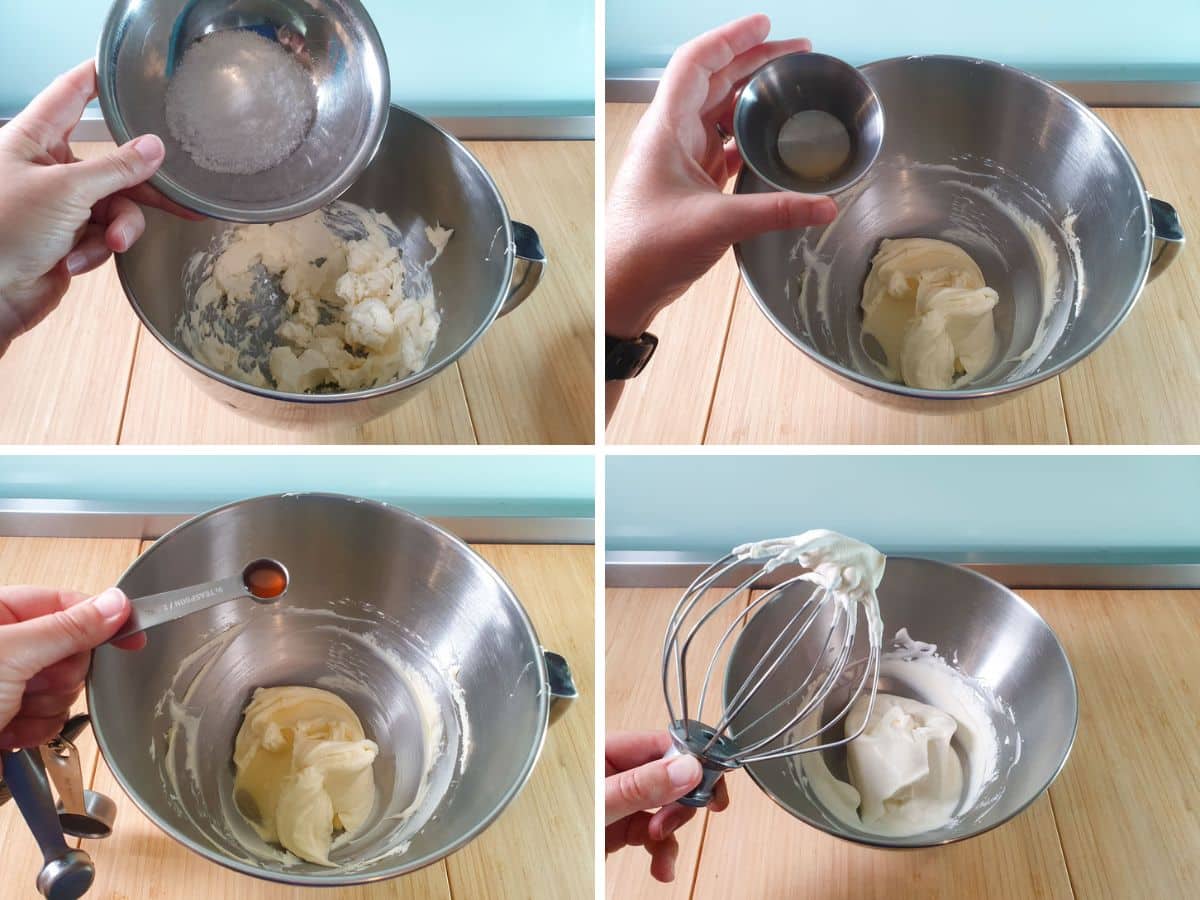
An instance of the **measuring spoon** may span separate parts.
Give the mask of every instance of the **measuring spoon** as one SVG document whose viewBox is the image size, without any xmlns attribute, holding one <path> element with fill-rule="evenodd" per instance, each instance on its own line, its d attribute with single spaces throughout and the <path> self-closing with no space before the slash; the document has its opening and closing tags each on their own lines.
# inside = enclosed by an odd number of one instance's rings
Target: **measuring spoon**
<svg viewBox="0 0 1200 900">
<path fill-rule="evenodd" d="M 105 838 L 111 834 L 117 806 L 110 798 L 100 793 L 84 788 L 82 770 L 78 751 L 70 739 L 60 734 L 39 748 L 43 765 L 59 796 L 58 815 L 65 835 L 89 839 Z"/>
<path fill-rule="evenodd" d="M 39 892 L 49 900 L 76 900 L 84 895 L 91 886 L 95 876 L 95 870 L 88 853 L 67 845 L 46 773 L 39 755 L 29 750 L 0 751 L 0 758 L 6 782 L 43 855 L 43 867 L 37 876 L 36 885 Z"/>
<path fill-rule="evenodd" d="M 196 612 L 202 611 L 224 602 L 248 596 L 260 603 L 273 603 L 285 594 L 289 584 L 288 571 L 280 562 L 269 558 L 260 558 L 249 563 L 239 575 L 178 589 L 131 599 L 132 611 L 124 626 L 110 639 L 111 643 Z"/>
</svg>

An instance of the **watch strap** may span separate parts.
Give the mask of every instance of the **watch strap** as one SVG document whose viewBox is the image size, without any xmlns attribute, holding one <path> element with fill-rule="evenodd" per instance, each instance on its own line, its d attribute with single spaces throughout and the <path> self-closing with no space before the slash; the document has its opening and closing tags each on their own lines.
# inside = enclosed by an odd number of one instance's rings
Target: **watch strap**
<svg viewBox="0 0 1200 900">
<path fill-rule="evenodd" d="M 645 368 L 658 345 L 658 338 L 648 331 L 636 338 L 627 340 L 606 335 L 605 375 L 606 381 L 633 379 Z"/>
</svg>

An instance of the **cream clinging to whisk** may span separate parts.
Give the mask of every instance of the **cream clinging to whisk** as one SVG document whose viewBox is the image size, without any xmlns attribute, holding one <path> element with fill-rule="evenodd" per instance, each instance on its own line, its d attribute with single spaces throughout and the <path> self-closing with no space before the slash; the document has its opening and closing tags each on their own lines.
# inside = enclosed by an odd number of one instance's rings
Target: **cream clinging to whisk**
<svg viewBox="0 0 1200 900">
<path fill-rule="evenodd" d="M 883 577 L 887 557 L 874 547 L 830 530 L 814 529 L 792 537 L 770 539 L 740 545 L 732 551 L 738 558 L 748 560 L 767 559 L 764 572 L 770 572 L 784 564 L 797 563 L 813 571 L 799 578 L 822 586 L 831 591 L 836 601 L 846 604 L 858 603 L 862 605 L 866 614 L 872 639 L 882 641 L 883 628 L 876 591 Z"/>
</svg>

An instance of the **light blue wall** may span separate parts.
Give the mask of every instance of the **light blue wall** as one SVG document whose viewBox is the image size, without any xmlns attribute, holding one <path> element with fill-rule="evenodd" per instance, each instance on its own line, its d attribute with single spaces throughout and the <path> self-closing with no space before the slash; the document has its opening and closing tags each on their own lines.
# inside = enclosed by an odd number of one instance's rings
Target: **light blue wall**
<svg viewBox="0 0 1200 900">
<path fill-rule="evenodd" d="M 594 513 L 594 462 L 591 454 L 545 456 L 529 455 L 340 455 L 326 451 L 288 455 L 133 455 L 43 454 L 0 457 L 0 498 L 91 500 L 154 504 L 154 508 L 181 512 L 198 511 L 246 497 L 292 491 L 343 493 L 391 502 L 426 516 L 592 517 Z"/>
<path fill-rule="evenodd" d="M 606 545 L 609 550 L 695 550 L 718 555 L 736 544 L 824 527 L 852 535 L 892 553 L 1055 552 L 1066 558 L 1092 557 L 1097 551 L 1135 552 L 1149 559 L 1177 559 L 1180 550 L 1200 562 L 1200 457 L 1051 456 L 708 456 L 662 457 L 617 456 L 608 458 L 606 482 Z"/>
<path fill-rule="evenodd" d="M 608 70 L 663 66 L 675 47 L 697 34 L 742 15 L 763 11 L 773 18 L 772 37 L 806 36 L 813 40 L 815 48 L 858 64 L 899 55 L 945 53 L 979 56 L 1033 70 L 1044 77 L 1064 79 L 1200 79 L 1200 0 L 1162 0 L 1152 3 L 1131 3 L 1125 0 L 861 0 L 817 3 L 727 0 L 607 0 L 606 61 Z"/>
<path fill-rule="evenodd" d="M 428 115 L 592 115 L 594 107 L 594 6 L 591 0 L 532 0 L 514 5 L 483 0 L 448 0 L 438 3 L 418 3 L 411 0 L 363 0 L 386 43 L 395 102 Z M 94 54 L 102 22 L 110 4 L 107 0 L 0 0 L 0 116 L 11 116 L 59 72 Z"/>
</svg>

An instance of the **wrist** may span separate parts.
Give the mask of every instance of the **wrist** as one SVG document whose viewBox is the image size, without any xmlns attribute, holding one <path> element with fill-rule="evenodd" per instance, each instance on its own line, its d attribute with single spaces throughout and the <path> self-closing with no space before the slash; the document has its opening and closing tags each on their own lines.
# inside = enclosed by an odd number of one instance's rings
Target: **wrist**
<svg viewBox="0 0 1200 900">
<path fill-rule="evenodd" d="M 647 331 L 659 311 L 659 304 L 646 292 L 644 280 L 627 277 L 620 266 L 606 266 L 604 331 L 607 336 L 628 340 L 635 339 Z"/>
<path fill-rule="evenodd" d="M 13 308 L 7 296 L 8 292 L 6 286 L 0 285 L 0 357 L 6 352 L 13 340 L 23 333 L 24 327 L 20 317 Z"/>
<path fill-rule="evenodd" d="M 653 315 L 648 315 L 632 312 L 615 312 L 610 309 L 606 309 L 606 316 L 604 325 L 606 337 L 611 337 L 627 341 L 636 339 L 647 331 L 653 319 Z"/>
</svg>

